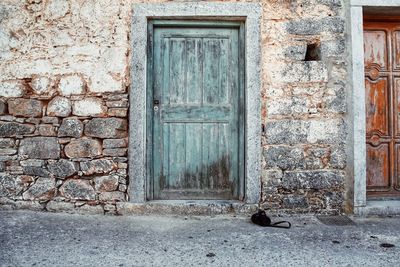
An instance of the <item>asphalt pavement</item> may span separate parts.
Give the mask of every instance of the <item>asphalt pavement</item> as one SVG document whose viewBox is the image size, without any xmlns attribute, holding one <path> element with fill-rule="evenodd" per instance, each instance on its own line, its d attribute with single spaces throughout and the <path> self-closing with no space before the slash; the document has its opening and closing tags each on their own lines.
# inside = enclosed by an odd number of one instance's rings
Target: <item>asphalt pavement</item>
<svg viewBox="0 0 400 267">
<path fill-rule="evenodd" d="M 381 266 L 400 266 L 400 218 L 351 218 L 355 224 L 342 226 L 322 224 L 315 216 L 293 216 L 285 218 L 272 218 L 275 220 L 288 219 L 293 225 L 291 229 L 266 228 L 251 224 L 249 217 L 229 215 L 219 216 L 119 216 L 85 215 L 24 211 L 0 211 L 0 266 L 154 266 Z"/>
</svg>

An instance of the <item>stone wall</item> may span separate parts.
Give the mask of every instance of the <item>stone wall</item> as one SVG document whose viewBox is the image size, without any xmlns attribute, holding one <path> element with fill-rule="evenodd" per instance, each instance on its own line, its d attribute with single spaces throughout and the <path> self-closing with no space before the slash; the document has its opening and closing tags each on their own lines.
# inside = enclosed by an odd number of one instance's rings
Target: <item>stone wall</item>
<svg viewBox="0 0 400 267">
<path fill-rule="evenodd" d="M 116 0 L 4 0 L 0 6 L 0 203 L 3 207 L 57 210 L 72 210 L 85 213 L 117 213 L 116 202 L 127 201 L 128 167 L 127 157 L 129 76 L 131 47 L 130 25 L 132 1 Z M 346 83 L 345 8 L 342 0 L 269 0 L 260 2 L 263 8 L 262 33 L 262 69 L 263 85 L 261 89 L 263 125 L 260 129 L 263 153 L 262 190 L 261 202 L 265 208 L 282 212 L 338 212 L 343 210 L 346 160 L 345 145 L 347 128 L 344 119 L 346 111 Z"/>
</svg>

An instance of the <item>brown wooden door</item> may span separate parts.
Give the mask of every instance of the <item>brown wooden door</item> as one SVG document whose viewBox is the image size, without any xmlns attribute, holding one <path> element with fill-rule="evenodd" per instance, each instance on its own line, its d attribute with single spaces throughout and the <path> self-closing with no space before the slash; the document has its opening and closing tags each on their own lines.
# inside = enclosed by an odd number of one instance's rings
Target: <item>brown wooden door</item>
<svg viewBox="0 0 400 267">
<path fill-rule="evenodd" d="M 368 197 L 400 197 L 400 83 L 400 21 L 390 20 L 375 21 L 365 20 L 364 25 L 365 78 L 366 102 L 366 129 L 367 163 L 367 193 Z"/>
</svg>

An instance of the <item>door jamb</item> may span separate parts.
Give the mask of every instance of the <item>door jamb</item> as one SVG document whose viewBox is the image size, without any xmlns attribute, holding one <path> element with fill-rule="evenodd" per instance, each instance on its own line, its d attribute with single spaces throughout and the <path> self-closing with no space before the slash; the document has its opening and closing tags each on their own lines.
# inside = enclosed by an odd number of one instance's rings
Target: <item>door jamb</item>
<svg viewBox="0 0 400 267">
<path fill-rule="evenodd" d="M 351 0 L 350 5 L 350 13 L 351 49 L 351 72 L 352 90 L 349 98 L 350 116 L 348 123 L 353 133 L 349 136 L 351 145 L 349 146 L 349 172 L 354 177 L 353 184 L 353 213 L 360 215 L 364 215 L 372 213 L 377 214 L 381 214 L 386 212 L 395 210 L 400 211 L 396 208 L 392 209 L 390 206 L 393 201 L 388 201 L 386 206 L 381 203 L 376 205 L 375 201 L 367 201 L 366 192 L 366 127 L 365 123 L 366 119 L 365 106 L 364 64 L 363 31 L 363 7 L 400 7 L 400 3 L 396 0 Z"/>
<path fill-rule="evenodd" d="M 239 36 L 238 40 L 239 62 L 239 81 L 238 85 L 239 93 L 238 103 L 239 121 L 238 160 L 238 169 L 239 173 L 238 180 L 238 189 L 237 199 L 231 199 L 234 200 L 244 200 L 245 194 L 245 173 L 244 150 L 245 142 L 244 138 L 245 110 L 245 92 L 244 87 L 245 83 L 245 68 L 244 51 L 245 49 L 244 22 L 239 20 L 223 20 L 223 18 L 206 20 L 198 20 L 178 19 L 168 20 L 164 18 L 162 19 L 152 19 L 148 20 L 148 25 L 147 29 L 148 39 L 147 53 L 148 57 L 147 66 L 147 86 L 146 90 L 147 94 L 146 101 L 146 129 L 147 133 L 146 148 L 146 167 L 147 171 L 146 186 L 146 200 L 154 200 L 154 186 L 153 163 L 153 116 L 152 107 L 154 88 L 153 80 L 154 60 L 154 26 L 171 26 L 178 27 L 185 26 L 220 27 L 237 28 Z"/>
<path fill-rule="evenodd" d="M 191 3 L 181 3 L 133 4 L 133 12 L 131 34 L 132 49 L 131 78 L 129 122 L 129 181 L 128 194 L 130 202 L 143 203 L 147 201 L 147 157 L 146 144 L 148 140 L 148 133 L 146 129 L 146 114 L 147 101 L 146 97 L 147 79 L 147 53 L 148 42 L 147 38 L 148 20 L 156 18 L 203 19 L 216 18 L 220 19 L 245 21 L 245 27 L 244 32 L 246 40 L 245 45 L 245 84 L 244 88 L 245 96 L 245 129 L 244 133 L 245 143 L 245 153 L 244 158 L 245 166 L 245 203 L 259 203 L 260 199 L 261 185 L 261 134 L 260 130 L 261 120 L 261 32 L 260 28 L 262 6 L 258 3 L 222 3 L 204 2 Z"/>
</svg>

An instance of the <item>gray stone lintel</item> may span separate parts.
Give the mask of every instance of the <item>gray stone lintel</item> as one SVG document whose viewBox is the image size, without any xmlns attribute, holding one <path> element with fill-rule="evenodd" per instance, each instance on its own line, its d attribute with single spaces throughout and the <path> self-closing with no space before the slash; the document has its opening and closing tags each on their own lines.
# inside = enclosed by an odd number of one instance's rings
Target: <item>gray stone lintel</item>
<svg viewBox="0 0 400 267">
<path fill-rule="evenodd" d="M 130 201 L 136 203 L 146 202 L 146 186 L 148 177 L 146 163 L 146 100 L 147 28 L 148 18 L 178 18 L 213 17 L 214 19 L 237 18 L 245 21 L 246 55 L 245 93 L 246 97 L 245 148 L 245 203 L 258 203 L 260 199 L 261 155 L 261 135 L 260 131 L 261 119 L 261 87 L 261 69 L 260 65 L 261 57 L 261 37 L 260 33 L 261 5 L 257 3 L 181 3 L 133 4 L 133 13 L 131 34 L 132 38 L 132 49 L 131 76 L 132 82 L 130 94 L 129 147 L 129 192 Z"/>
</svg>

